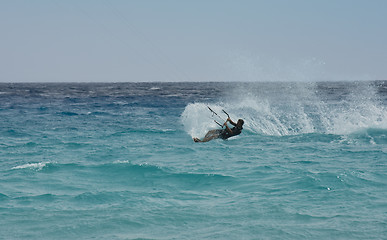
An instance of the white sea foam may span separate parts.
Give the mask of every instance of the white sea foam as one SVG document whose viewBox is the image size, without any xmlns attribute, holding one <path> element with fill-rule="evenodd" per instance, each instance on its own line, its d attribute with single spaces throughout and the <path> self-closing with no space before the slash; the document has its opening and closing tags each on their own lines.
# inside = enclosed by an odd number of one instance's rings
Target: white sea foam
<svg viewBox="0 0 387 240">
<path fill-rule="evenodd" d="M 128 164 L 131 162 L 128 160 L 117 160 L 112 163 L 116 164 Z"/>
<path fill-rule="evenodd" d="M 41 162 L 39 163 L 30 163 L 17 166 L 12 168 L 13 170 L 22 169 L 28 169 L 26 168 L 31 169 L 37 170 L 39 171 L 43 169 L 49 162 Z"/>
</svg>

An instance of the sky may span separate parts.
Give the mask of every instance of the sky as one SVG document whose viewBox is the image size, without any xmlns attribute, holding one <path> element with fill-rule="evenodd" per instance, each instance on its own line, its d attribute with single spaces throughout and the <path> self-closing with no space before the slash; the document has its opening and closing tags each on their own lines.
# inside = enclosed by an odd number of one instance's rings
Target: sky
<svg viewBox="0 0 387 240">
<path fill-rule="evenodd" d="M 181 0 L 0 0 L 0 82 L 145 82 L 258 81 L 332 81 L 387 80 L 387 1 L 383 0 L 250 0 L 199 0 L 193 1 Z"/>
</svg>

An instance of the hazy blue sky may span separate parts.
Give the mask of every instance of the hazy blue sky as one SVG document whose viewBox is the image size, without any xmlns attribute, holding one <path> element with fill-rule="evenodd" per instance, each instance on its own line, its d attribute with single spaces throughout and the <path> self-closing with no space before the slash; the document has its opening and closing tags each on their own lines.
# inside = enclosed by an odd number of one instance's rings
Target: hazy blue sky
<svg viewBox="0 0 387 240">
<path fill-rule="evenodd" d="M 0 82 L 15 82 L 104 81 L 108 82 L 129 81 L 282 81 L 359 80 L 387 79 L 387 0 L 301 0 L 233 1 L 137 0 L 120 1 L 96 0 L 85 1 L 77 0 L 0 0 Z"/>
</svg>

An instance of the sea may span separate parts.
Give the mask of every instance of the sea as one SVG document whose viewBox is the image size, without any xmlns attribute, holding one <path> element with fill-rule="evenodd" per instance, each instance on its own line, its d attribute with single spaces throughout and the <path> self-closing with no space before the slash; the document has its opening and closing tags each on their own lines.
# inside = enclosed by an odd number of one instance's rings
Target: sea
<svg viewBox="0 0 387 240">
<path fill-rule="evenodd" d="M 279 239 L 387 239 L 387 81 L 369 81 L 345 82 L 256 82 L 88 83 L 0 83 L 0 239 Z M 194 143 L 193 137 L 203 138 L 207 131 L 220 128 L 215 121 L 222 124 L 227 118 L 226 111 L 234 122 L 242 118 L 245 123 L 241 134 L 227 140 L 217 139 L 204 143 Z"/>
</svg>

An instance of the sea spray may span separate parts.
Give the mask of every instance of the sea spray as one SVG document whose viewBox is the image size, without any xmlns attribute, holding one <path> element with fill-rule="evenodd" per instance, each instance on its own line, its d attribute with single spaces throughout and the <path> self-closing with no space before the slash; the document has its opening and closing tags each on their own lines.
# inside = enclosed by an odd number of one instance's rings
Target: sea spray
<svg viewBox="0 0 387 240">
<path fill-rule="evenodd" d="M 357 84 L 349 86 L 349 91 L 334 108 L 332 106 L 330 114 L 332 121 L 331 133 L 346 134 L 360 130 L 370 128 L 387 128 L 387 110 L 380 97 L 376 92 L 377 90 L 376 86 L 374 85 L 363 83 L 357 83 Z"/>
<path fill-rule="evenodd" d="M 210 111 L 208 107 L 209 107 L 215 111 L 220 113 L 222 109 L 221 106 L 212 104 L 200 103 L 193 104 L 188 104 L 181 116 L 181 120 L 187 133 L 194 137 L 200 137 L 206 134 L 208 130 L 218 128 L 220 127 L 214 122 L 216 121 L 221 122 L 223 125 L 225 117 L 223 120 L 221 117 L 215 115 Z"/>
<path fill-rule="evenodd" d="M 245 120 L 245 130 L 259 134 L 281 136 L 309 133 L 349 134 L 355 131 L 367 128 L 387 128 L 387 111 L 380 98 L 375 92 L 377 87 L 368 83 L 358 83 L 347 88 L 344 83 L 338 84 L 339 88 L 343 88 L 343 95 L 330 100 L 330 91 L 336 90 L 330 88 L 328 83 L 288 83 L 276 89 L 269 84 L 265 88 L 266 92 L 256 88 L 247 88 L 243 86 L 233 89 L 231 96 L 216 103 L 203 103 L 198 102 L 188 104 L 181 115 L 182 122 L 188 134 L 192 136 L 203 136 L 209 129 L 219 127 L 211 121 L 211 115 L 206 106 L 210 105 L 215 110 L 219 112 L 223 109 L 230 113 L 231 118 L 235 120 L 241 118 Z"/>
</svg>

